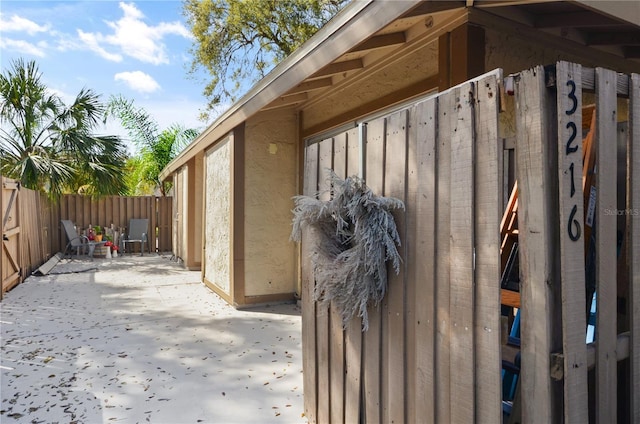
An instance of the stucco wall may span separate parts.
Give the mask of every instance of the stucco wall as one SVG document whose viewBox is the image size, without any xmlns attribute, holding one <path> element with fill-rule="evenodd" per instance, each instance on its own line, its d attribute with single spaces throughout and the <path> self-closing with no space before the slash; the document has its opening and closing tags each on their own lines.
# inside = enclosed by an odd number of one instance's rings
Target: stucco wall
<svg viewBox="0 0 640 424">
<path fill-rule="evenodd" d="M 321 101 L 305 109 L 304 120 L 304 128 L 309 128 L 354 109 L 364 104 L 375 101 L 381 97 L 392 93 L 435 75 L 438 73 L 438 41 L 427 44 L 408 57 L 384 68 L 383 70 L 360 82 L 327 96 Z"/>
<path fill-rule="evenodd" d="M 231 295 L 230 278 L 231 233 L 230 225 L 231 207 L 230 201 L 231 183 L 230 151 L 231 145 L 229 139 L 219 143 L 205 154 L 205 206 L 206 210 L 205 221 L 205 240 L 206 246 L 204 256 L 204 278 L 221 289 L 227 294 Z"/>
<path fill-rule="evenodd" d="M 292 197 L 296 194 L 297 176 L 297 152 L 296 143 L 298 138 L 295 112 L 281 109 L 258 114 L 247 121 L 245 129 L 245 277 L 245 296 L 252 296 L 287 293 L 294 293 L 296 286 L 296 245 L 289 240 L 290 235 L 293 204 Z"/>
<path fill-rule="evenodd" d="M 182 176 L 181 181 L 182 185 L 181 190 L 181 195 L 182 209 L 180 219 L 181 236 L 180 245 L 180 256 L 183 260 L 186 259 L 189 254 L 187 247 L 187 243 L 189 243 L 188 220 L 190 210 L 193 206 L 189 204 L 189 187 L 190 183 L 189 178 L 188 166 L 182 168 L 181 172 Z"/>
<path fill-rule="evenodd" d="M 203 198 L 202 194 L 203 188 L 203 164 L 203 154 L 199 153 L 196 157 L 195 161 L 195 181 L 190 182 L 191 190 L 195 190 L 194 202 L 192 206 L 194 212 L 193 215 L 195 230 L 193 236 L 194 237 L 193 244 L 194 248 L 189 253 L 193 256 L 193 263 L 197 265 L 202 263 L 202 218 Z"/>
</svg>

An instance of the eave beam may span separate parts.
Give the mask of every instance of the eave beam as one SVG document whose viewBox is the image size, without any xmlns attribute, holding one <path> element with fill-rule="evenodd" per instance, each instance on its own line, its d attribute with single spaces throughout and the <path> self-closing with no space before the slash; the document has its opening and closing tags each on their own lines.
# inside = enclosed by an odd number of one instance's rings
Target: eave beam
<svg viewBox="0 0 640 424">
<path fill-rule="evenodd" d="M 397 33 L 392 33 L 380 35 L 372 37 L 354 48 L 349 52 L 359 52 L 382 48 L 392 46 L 404 44 L 406 41 L 406 36 L 404 32 L 395 32 Z"/>
</svg>

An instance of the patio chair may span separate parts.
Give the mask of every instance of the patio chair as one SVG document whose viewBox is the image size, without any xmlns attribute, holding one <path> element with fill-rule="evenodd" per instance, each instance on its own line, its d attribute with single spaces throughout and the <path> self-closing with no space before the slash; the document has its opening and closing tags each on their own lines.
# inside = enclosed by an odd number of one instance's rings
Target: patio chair
<svg viewBox="0 0 640 424">
<path fill-rule="evenodd" d="M 89 240 L 86 236 L 82 235 L 78 235 L 74 225 L 72 221 L 68 220 L 61 220 L 61 223 L 65 231 L 68 242 L 63 253 L 63 259 L 69 252 L 69 257 L 71 257 L 74 248 L 76 251 L 78 255 L 81 247 L 84 253 L 89 245 Z"/>
<path fill-rule="evenodd" d="M 147 244 L 147 248 L 150 254 L 151 252 L 148 240 L 148 219 L 130 219 L 126 233 L 122 236 L 121 240 L 122 254 L 126 252 L 127 245 L 133 243 L 141 243 L 140 253 L 142 257 L 145 249 L 145 243 Z"/>
</svg>

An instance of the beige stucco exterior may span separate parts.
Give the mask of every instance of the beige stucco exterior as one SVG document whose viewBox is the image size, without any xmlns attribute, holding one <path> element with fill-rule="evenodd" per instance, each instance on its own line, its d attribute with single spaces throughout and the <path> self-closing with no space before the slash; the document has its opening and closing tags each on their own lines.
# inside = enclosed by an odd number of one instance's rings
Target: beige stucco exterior
<svg viewBox="0 0 640 424">
<path fill-rule="evenodd" d="M 231 293 L 231 253 L 232 249 L 231 238 L 231 177 L 230 173 L 231 161 L 231 147 L 230 139 L 225 139 L 207 151 L 205 155 L 205 186 L 204 203 L 205 209 L 204 232 L 204 252 L 203 275 L 205 280 L 216 287 L 229 297 Z"/>
<path fill-rule="evenodd" d="M 245 129 L 245 204 L 244 255 L 245 293 L 246 297 L 282 294 L 292 294 L 296 288 L 296 245 L 289 240 L 291 229 L 291 217 L 290 212 L 293 207 L 292 197 L 297 193 L 296 175 L 297 169 L 297 115 L 292 110 L 263 112 L 248 120 Z"/>
</svg>

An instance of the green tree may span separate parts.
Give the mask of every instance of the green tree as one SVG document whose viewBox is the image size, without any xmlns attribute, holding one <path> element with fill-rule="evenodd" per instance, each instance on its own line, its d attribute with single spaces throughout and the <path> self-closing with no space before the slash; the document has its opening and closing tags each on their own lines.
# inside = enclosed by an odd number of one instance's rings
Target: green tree
<svg viewBox="0 0 640 424">
<path fill-rule="evenodd" d="M 12 62 L 11 68 L 0 74 L 0 170 L 3 175 L 20 181 L 24 187 L 45 192 L 53 199 L 66 192 L 76 192 L 81 188 L 87 193 L 94 195 L 121 194 L 124 190 L 122 167 L 126 159 L 126 149 L 118 137 L 94 135 L 105 109 L 98 96 L 90 89 L 83 88 L 70 106 L 66 106 L 58 96 L 51 93 L 41 81 L 41 74 L 35 62 L 19 59 Z"/>
<path fill-rule="evenodd" d="M 236 97 L 242 93 L 244 83 L 254 83 L 307 40 L 346 4 L 349 0 L 185 0 L 183 11 L 190 29 L 194 36 L 194 42 L 191 52 L 193 56 L 190 71 L 191 75 L 195 75 L 203 68 L 212 79 L 205 85 L 204 94 L 209 101 L 207 108 L 202 117 L 206 119 L 211 111 L 224 100 L 235 101 Z"/>
<path fill-rule="evenodd" d="M 182 151 L 198 134 L 198 130 L 184 127 L 178 124 L 173 124 L 161 131 L 156 121 L 142 108 L 137 108 L 132 101 L 119 96 L 111 96 L 105 116 L 105 121 L 110 116 L 117 117 L 138 149 L 137 156 L 127 163 L 128 185 L 129 193 L 137 195 L 146 194 L 152 194 L 157 187 L 164 197 L 171 186 L 159 180 L 159 175 L 166 165 Z"/>
</svg>

